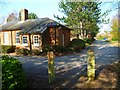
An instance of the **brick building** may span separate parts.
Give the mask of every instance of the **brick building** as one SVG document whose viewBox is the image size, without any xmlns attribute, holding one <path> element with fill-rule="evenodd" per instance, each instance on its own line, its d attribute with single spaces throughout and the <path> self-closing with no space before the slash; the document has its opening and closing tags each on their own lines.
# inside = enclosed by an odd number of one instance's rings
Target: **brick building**
<svg viewBox="0 0 120 90">
<path fill-rule="evenodd" d="M 13 45 L 20 48 L 35 49 L 37 49 L 42 50 L 42 46 L 47 45 L 55 45 L 66 46 L 70 41 L 70 31 L 71 29 L 51 19 L 47 18 L 32 19 L 28 19 L 28 10 L 24 9 L 22 9 L 20 15 L 21 19 L 22 20 L 18 21 L 7 22 L 1 25 L 0 26 L 0 44 L 3 45 Z"/>
</svg>

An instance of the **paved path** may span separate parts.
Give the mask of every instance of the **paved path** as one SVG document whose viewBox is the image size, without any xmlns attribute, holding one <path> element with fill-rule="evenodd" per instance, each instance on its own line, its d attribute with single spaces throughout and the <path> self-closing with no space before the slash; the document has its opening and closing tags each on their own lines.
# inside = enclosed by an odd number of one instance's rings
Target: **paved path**
<svg viewBox="0 0 120 90">
<path fill-rule="evenodd" d="M 58 57 L 55 58 L 55 67 L 57 79 L 58 77 L 61 78 L 67 79 L 69 78 L 71 83 L 68 84 L 65 82 L 60 85 L 63 87 L 69 87 L 69 86 L 74 84 L 76 81 L 77 83 L 77 81 L 81 75 L 86 75 L 86 61 L 87 57 L 86 52 L 87 49 L 86 49 L 81 52 L 73 55 L 70 55 Z M 109 44 L 109 43 L 102 41 L 96 41 L 89 47 L 92 48 L 94 50 L 96 59 L 96 67 L 99 68 L 97 71 L 100 71 L 103 67 L 100 66 L 104 66 L 106 65 L 117 61 L 120 60 L 119 56 L 118 55 L 118 50 L 120 50 L 120 48 L 114 47 Z M 15 57 L 19 59 L 19 60 L 23 65 L 23 67 L 27 76 L 31 77 L 30 78 L 34 76 L 35 77 L 44 78 L 42 77 L 47 77 L 47 58 L 43 57 L 30 57 L 27 56 L 23 57 Z M 41 86 L 40 85 L 39 83 L 38 85 L 38 86 L 36 84 L 36 87 Z M 37 80 L 39 81 L 40 80 L 36 79 Z M 73 81 L 74 83 L 72 83 Z M 44 88 L 44 85 L 43 86 Z"/>
</svg>

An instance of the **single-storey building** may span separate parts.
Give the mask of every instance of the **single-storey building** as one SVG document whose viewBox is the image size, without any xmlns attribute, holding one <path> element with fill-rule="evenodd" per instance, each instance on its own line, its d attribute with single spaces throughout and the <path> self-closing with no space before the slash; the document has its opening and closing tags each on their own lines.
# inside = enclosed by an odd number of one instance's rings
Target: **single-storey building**
<svg viewBox="0 0 120 90">
<path fill-rule="evenodd" d="M 42 50 L 42 47 L 45 45 L 55 45 L 66 46 L 70 41 L 70 31 L 71 29 L 51 19 L 47 18 L 32 19 L 28 19 L 28 11 L 26 9 L 22 9 L 21 12 L 21 21 L 17 21 L 7 22 L 1 25 L 0 26 L 0 44 L 3 45 L 13 45 L 20 48 L 26 48 L 31 50 L 33 49 L 37 49 Z"/>
</svg>

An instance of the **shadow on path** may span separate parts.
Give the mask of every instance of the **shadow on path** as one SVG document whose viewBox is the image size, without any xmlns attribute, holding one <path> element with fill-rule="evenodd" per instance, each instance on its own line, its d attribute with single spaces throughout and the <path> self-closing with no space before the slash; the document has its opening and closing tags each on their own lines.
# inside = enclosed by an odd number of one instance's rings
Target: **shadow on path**
<svg viewBox="0 0 120 90">
<path fill-rule="evenodd" d="M 105 65 L 101 65 L 96 69 L 95 78 L 96 80 L 102 70 L 106 67 L 108 66 Z"/>
<path fill-rule="evenodd" d="M 77 67 L 72 69 L 65 72 L 61 72 L 56 74 L 56 81 L 53 86 L 52 84 L 51 87 L 55 89 L 56 88 L 71 88 L 75 87 L 73 86 L 77 84 L 81 76 L 86 76 L 86 66 L 81 67 L 83 68 L 79 68 Z"/>
</svg>

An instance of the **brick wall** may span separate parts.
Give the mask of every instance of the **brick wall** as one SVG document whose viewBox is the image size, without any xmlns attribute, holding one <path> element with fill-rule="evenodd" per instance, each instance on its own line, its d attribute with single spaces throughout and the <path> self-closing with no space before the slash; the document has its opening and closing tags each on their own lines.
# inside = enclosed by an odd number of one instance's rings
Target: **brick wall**
<svg viewBox="0 0 120 90">
<path fill-rule="evenodd" d="M 63 33 L 64 35 L 64 46 L 66 46 L 70 41 L 70 30 L 62 29 L 59 30 L 58 28 L 51 28 L 53 27 L 50 28 L 43 33 L 42 35 L 42 39 L 43 45 L 58 45 L 63 46 Z M 55 30 L 56 30 L 56 31 L 55 32 Z M 55 35 L 56 35 L 56 36 L 55 37 Z"/>
<path fill-rule="evenodd" d="M 65 46 L 70 42 L 70 30 L 62 29 L 60 30 L 59 31 L 59 36 L 58 38 L 59 42 L 58 40 L 59 45 L 63 46 L 63 41 L 64 43 L 64 47 Z M 63 39 L 63 35 L 64 33 L 64 37 Z M 64 38 L 64 41 L 63 40 Z"/>
<path fill-rule="evenodd" d="M 27 36 L 27 43 L 28 45 L 24 46 L 22 43 L 22 36 L 24 35 L 20 35 L 20 43 L 18 44 L 16 44 L 16 33 L 20 31 L 21 30 L 14 30 L 12 31 L 6 31 L 0 32 L 0 37 L 1 45 L 5 45 L 4 42 L 4 32 L 8 32 L 8 38 L 9 36 L 8 41 L 9 41 L 8 45 L 15 45 L 17 47 L 21 48 L 25 48 L 29 49 L 29 45 L 30 43 L 29 42 L 29 35 L 25 35 L 23 36 Z M 39 46 L 35 46 L 33 43 L 33 36 L 36 34 L 32 35 L 30 36 L 31 38 L 32 49 L 40 49 L 40 47 Z M 38 35 L 39 39 L 39 45 L 41 46 L 42 45 L 42 41 L 40 40 L 42 40 L 41 36 L 37 34 L 35 35 Z"/>
<path fill-rule="evenodd" d="M 49 29 L 47 29 L 47 30 L 43 32 L 42 37 L 42 44 L 45 45 L 51 45 L 50 38 Z"/>
<path fill-rule="evenodd" d="M 56 28 L 51 28 L 47 29 L 42 35 L 36 34 L 34 34 L 30 36 L 31 39 L 32 49 L 39 49 L 43 46 L 41 45 L 56 45 L 54 44 L 58 45 L 63 46 L 63 34 L 64 36 L 64 46 L 66 46 L 70 41 L 70 30 L 62 29 L 59 30 L 58 28 L 54 29 Z M 16 47 L 25 48 L 29 48 L 30 45 L 29 40 L 29 35 L 24 35 L 28 37 L 27 38 L 28 45 L 26 46 L 25 47 L 22 43 L 22 37 L 23 35 L 20 35 L 20 43 L 18 44 L 16 44 L 16 33 L 20 31 L 20 30 L 7 31 L 7 30 L 3 32 L 0 32 L 0 34 L 1 38 L 0 36 L 1 45 L 4 45 L 4 32 L 8 32 L 8 37 L 9 35 L 8 42 L 9 40 L 9 45 L 16 45 Z M 41 46 L 35 46 L 33 43 L 33 39 L 34 35 L 38 35 L 39 37 L 39 45 Z M 51 31 L 54 33 L 52 33 L 54 38 L 53 38 L 56 43 L 52 43 L 51 40 L 52 40 L 51 37 Z M 56 32 L 55 34 L 54 30 L 56 30 Z M 56 38 L 56 42 L 55 40 Z M 56 36 L 55 35 L 56 33 Z"/>
</svg>

